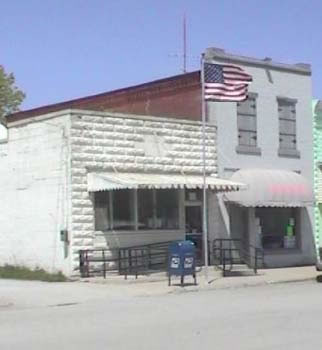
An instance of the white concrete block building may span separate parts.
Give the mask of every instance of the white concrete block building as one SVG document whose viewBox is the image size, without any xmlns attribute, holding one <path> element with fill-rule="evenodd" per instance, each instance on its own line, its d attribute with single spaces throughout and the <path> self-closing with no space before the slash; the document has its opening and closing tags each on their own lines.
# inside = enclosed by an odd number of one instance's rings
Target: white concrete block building
<svg viewBox="0 0 322 350">
<path fill-rule="evenodd" d="M 200 189 L 203 183 L 202 138 L 202 127 L 199 122 L 142 116 L 78 110 L 63 110 L 58 112 L 35 116 L 8 123 L 8 140 L 0 144 L 0 180 L 2 185 L 0 191 L 1 205 L 0 264 L 10 264 L 44 268 L 49 271 L 61 271 L 67 275 L 76 274 L 79 266 L 78 250 L 102 247 L 111 249 L 149 243 L 185 239 L 187 225 L 196 225 L 193 232 L 201 234 L 199 226 L 190 220 L 201 220 L 201 206 Z M 205 131 L 207 187 L 214 191 L 238 190 L 240 185 L 217 178 L 216 126 L 207 125 Z"/>
</svg>

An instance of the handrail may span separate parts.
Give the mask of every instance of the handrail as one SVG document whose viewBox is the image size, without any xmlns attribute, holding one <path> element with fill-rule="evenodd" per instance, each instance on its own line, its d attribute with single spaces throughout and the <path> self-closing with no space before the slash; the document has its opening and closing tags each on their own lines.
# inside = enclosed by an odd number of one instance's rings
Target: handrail
<svg viewBox="0 0 322 350">
<path fill-rule="evenodd" d="M 264 250 L 251 244 L 247 246 L 243 246 L 241 239 L 235 238 L 220 238 L 213 241 L 212 250 L 214 264 L 218 266 L 218 267 L 222 266 L 224 276 L 226 275 L 226 271 L 232 271 L 234 264 L 244 263 L 256 273 L 260 263 L 263 267 L 264 263 Z"/>
<path fill-rule="evenodd" d="M 137 279 L 139 273 L 145 272 L 151 269 L 166 270 L 167 255 L 169 244 L 170 244 L 176 241 L 166 241 L 162 242 L 127 247 L 110 249 L 106 248 L 98 248 L 82 250 L 79 251 L 79 269 L 82 277 L 89 277 L 93 274 L 98 273 L 102 273 L 105 279 L 107 272 L 116 272 L 121 275 L 124 275 L 125 280 L 129 274 L 134 274 Z"/>
</svg>

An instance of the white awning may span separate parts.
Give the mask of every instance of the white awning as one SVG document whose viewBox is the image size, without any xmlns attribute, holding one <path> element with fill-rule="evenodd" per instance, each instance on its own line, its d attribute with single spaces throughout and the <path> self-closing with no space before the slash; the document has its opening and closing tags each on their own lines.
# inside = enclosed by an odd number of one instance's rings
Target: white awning
<svg viewBox="0 0 322 350">
<path fill-rule="evenodd" d="M 270 169 L 245 169 L 235 172 L 231 178 L 231 181 L 236 181 L 244 183 L 248 185 L 248 188 L 244 191 L 236 193 L 229 193 L 225 196 L 228 201 L 235 202 L 243 206 L 250 207 L 299 207 L 310 206 L 314 204 L 314 197 L 312 187 L 302 175 L 291 171 Z"/>
<path fill-rule="evenodd" d="M 138 173 L 115 173 L 88 173 L 88 191 L 93 192 L 106 190 L 129 189 L 138 189 L 142 188 L 155 189 L 180 188 L 203 188 L 203 177 L 196 175 L 170 174 L 160 174 Z M 206 177 L 206 184 L 207 188 L 223 192 L 230 191 L 237 191 L 244 188 L 244 184 L 218 178 L 215 176 L 210 175 Z"/>
</svg>

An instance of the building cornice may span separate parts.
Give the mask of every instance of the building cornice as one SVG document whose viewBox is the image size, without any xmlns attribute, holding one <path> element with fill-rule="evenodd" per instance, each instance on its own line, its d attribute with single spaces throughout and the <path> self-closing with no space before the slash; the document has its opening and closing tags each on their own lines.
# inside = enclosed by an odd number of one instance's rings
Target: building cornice
<svg viewBox="0 0 322 350">
<path fill-rule="evenodd" d="M 207 48 L 205 51 L 205 61 L 212 61 L 236 64 L 240 64 L 248 66 L 252 66 L 267 69 L 272 69 L 284 71 L 305 75 L 311 75 L 311 68 L 310 64 L 303 63 L 291 64 L 287 64 L 275 62 L 270 58 L 259 59 L 255 58 L 238 55 L 234 55 L 226 52 L 225 50 L 218 48 Z"/>
</svg>

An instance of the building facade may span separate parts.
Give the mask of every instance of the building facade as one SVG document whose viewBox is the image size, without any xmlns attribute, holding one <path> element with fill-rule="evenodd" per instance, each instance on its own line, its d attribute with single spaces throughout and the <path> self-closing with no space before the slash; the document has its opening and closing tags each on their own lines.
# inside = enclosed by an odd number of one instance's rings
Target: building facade
<svg viewBox="0 0 322 350">
<path fill-rule="evenodd" d="M 318 100 L 314 100 L 312 104 L 313 115 L 314 131 L 314 176 L 315 208 L 315 240 L 318 262 L 321 268 L 321 263 L 319 251 L 322 243 L 321 241 L 322 219 L 322 102 Z"/>
<path fill-rule="evenodd" d="M 67 276 L 76 273 L 79 266 L 79 249 L 128 247 L 144 244 L 185 239 L 188 232 L 201 236 L 201 189 L 203 185 L 203 162 L 202 158 L 203 138 L 201 123 L 194 121 L 80 110 L 64 110 L 8 122 L 8 140 L 0 145 L 1 210 L 0 264 L 10 264 L 44 268 L 49 271 L 62 270 Z M 209 191 L 209 198 L 215 197 L 217 191 L 237 190 L 242 186 L 217 178 L 216 126 L 207 125 L 205 129 L 206 157 L 206 184 Z"/>
<path fill-rule="evenodd" d="M 245 244 L 264 248 L 266 266 L 274 267 L 310 264 L 314 263 L 314 248 L 313 237 L 314 227 L 312 190 L 313 186 L 313 139 L 311 109 L 311 71 L 309 66 L 304 64 L 293 65 L 276 63 L 269 59 L 262 60 L 227 54 L 224 50 L 210 49 L 206 51 L 206 61 L 222 64 L 233 64 L 241 67 L 254 78 L 250 85 L 248 101 L 238 103 L 227 103 L 209 102 L 207 107 L 208 111 L 208 121 L 218 127 L 217 149 L 218 155 L 218 172 L 220 177 L 243 182 L 249 186 L 247 191 L 218 196 L 218 205 L 221 209 L 213 219 L 217 235 L 242 239 Z"/>
<path fill-rule="evenodd" d="M 201 140 L 201 92 L 200 72 L 196 71 L 114 91 L 16 113 L 8 117 L 10 139 L 0 145 L 1 177 L 11 191 L 2 190 L 7 203 L 23 203 L 23 207 L 5 208 L 16 214 L 1 218 L 10 238 L 4 241 L 0 261 L 27 262 L 29 256 L 22 254 L 25 247 L 15 235 L 28 224 L 21 213 L 33 214 L 34 199 L 25 196 L 34 180 L 38 190 L 38 209 L 43 208 L 44 202 L 51 198 L 51 208 L 61 208 L 48 210 L 45 219 L 29 226 L 30 235 L 50 249 L 52 265 L 70 273 L 76 268 L 78 250 L 84 248 L 147 243 L 160 239 L 165 240 L 195 236 L 199 238 L 203 230 L 201 217 L 202 201 L 201 194 L 192 187 L 190 193 L 182 188 L 178 198 L 179 228 L 163 230 L 164 223 L 156 213 L 157 194 L 148 193 L 150 203 L 155 203 L 150 216 L 141 214 L 147 220 L 138 220 L 143 209 L 139 199 L 142 193 L 128 193 L 125 200 L 133 203 L 132 209 L 127 208 L 127 224 L 122 226 L 123 217 L 113 218 L 113 194 L 94 196 L 100 188 L 106 191 L 110 183 L 118 183 L 112 173 L 118 173 L 123 189 L 134 190 L 145 179 L 128 175 L 133 173 L 156 175 L 171 173 L 181 184 L 185 181 L 179 174 L 200 174 L 202 169 Z M 219 238 L 240 239 L 246 247 L 259 247 L 264 250 L 266 267 L 293 266 L 313 263 L 315 258 L 313 203 L 313 150 L 311 72 L 309 65 L 277 63 L 268 58 L 260 59 L 231 55 L 222 50 L 212 48 L 205 51 L 206 61 L 222 64 L 233 64 L 241 67 L 253 77 L 247 101 L 240 103 L 206 102 L 207 132 L 208 175 L 219 173 L 217 177 L 248 185 L 248 190 L 232 193 L 220 194 L 210 191 L 208 198 L 208 228 L 210 241 Z M 68 242 L 60 242 L 56 235 L 61 229 L 69 232 Z M 41 236 L 42 224 L 50 234 L 50 241 Z M 49 268 L 46 249 L 41 249 L 42 256 Z M 120 173 L 132 178 L 130 187 L 126 188 L 127 181 Z M 54 192 L 45 198 L 47 184 Z M 47 154 L 54 158 L 47 167 L 43 165 L 48 159 Z M 223 190 L 227 188 L 214 184 L 214 189 Z M 40 155 L 33 155 L 42 144 Z M 199 187 L 196 178 L 193 187 Z M 20 221 L 19 230 L 13 230 Z M 102 212 L 108 213 L 107 217 L 102 216 Z M 46 143 L 46 132 L 50 136 Z M 165 186 L 169 179 L 164 177 Z M 102 171 L 109 173 L 102 177 Z M 24 143 L 25 138 L 32 143 Z M 151 183 L 155 180 L 150 176 Z"/>
</svg>

